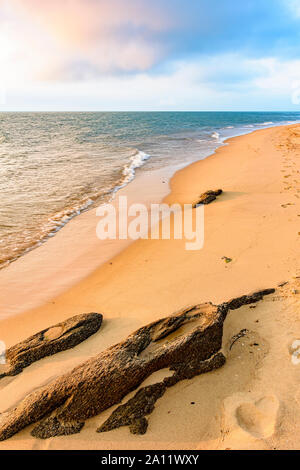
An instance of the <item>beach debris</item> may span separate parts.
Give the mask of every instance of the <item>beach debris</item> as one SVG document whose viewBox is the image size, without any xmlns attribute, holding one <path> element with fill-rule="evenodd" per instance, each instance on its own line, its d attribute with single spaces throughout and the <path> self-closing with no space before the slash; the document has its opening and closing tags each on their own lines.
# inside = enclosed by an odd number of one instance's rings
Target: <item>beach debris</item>
<svg viewBox="0 0 300 470">
<path fill-rule="evenodd" d="M 194 203 L 193 208 L 197 208 L 197 206 L 202 204 L 206 205 L 211 203 L 212 202 L 217 199 L 217 197 L 221 195 L 223 192 L 222 188 L 217 190 L 211 190 L 207 191 L 200 196 L 199 200 L 195 205 Z"/>
<path fill-rule="evenodd" d="M 240 332 L 232 337 L 231 342 L 229 349 L 230 350 L 231 350 L 234 344 L 241 338 L 245 336 L 248 332 L 248 330 L 246 329 L 242 329 Z"/>
<path fill-rule="evenodd" d="M 224 260 L 226 264 L 228 264 L 232 262 L 233 261 L 232 258 L 231 258 L 224 256 L 223 255 L 222 260 Z"/>
<path fill-rule="evenodd" d="M 226 360 L 222 352 L 223 325 L 229 310 L 234 310 L 246 304 L 255 303 L 266 295 L 274 293 L 275 289 L 268 289 L 234 299 L 220 305 L 205 303 L 184 309 L 173 315 L 140 328 L 121 342 L 109 348 L 46 385 L 31 393 L 18 403 L 15 408 L 4 413 L 0 422 L 0 440 L 5 440 L 30 424 L 40 421 L 31 432 L 34 437 L 45 438 L 71 434 L 80 432 L 86 420 L 121 402 L 126 396 L 141 385 L 149 377 L 156 372 L 167 368 L 175 373 L 171 376 L 165 377 L 161 382 L 138 390 L 134 397 L 126 403 L 119 406 L 105 423 L 99 428 L 99 432 L 128 424 L 132 433 L 146 432 L 147 425 L 145 416 L 153 411 L 155 402 L 164 394 L 167 389 L 182 380 L 186 380 L 221 367 Z"/>
<path fill-rule="evenodd" d="M 74 316 L 61 323 L 57 324 L 42 331 L 13 346 L 6 351 L 6 364 L 1 366 L 0 375 L 0 379 L 7 376 L 14 376 L 22 372 L 22 370 L 37 361 L 43 358 L 74 347 L 79 344 L 98 331 L 102 323 L 103 316 L 98 313 L 88 313 Z"/>
<path fill-rule="evenodd" d="M 277 285 L 279 286 L 277 287 L 283 287 L 289 283 L 287 281 L 283 281 Z"/>
</svg>

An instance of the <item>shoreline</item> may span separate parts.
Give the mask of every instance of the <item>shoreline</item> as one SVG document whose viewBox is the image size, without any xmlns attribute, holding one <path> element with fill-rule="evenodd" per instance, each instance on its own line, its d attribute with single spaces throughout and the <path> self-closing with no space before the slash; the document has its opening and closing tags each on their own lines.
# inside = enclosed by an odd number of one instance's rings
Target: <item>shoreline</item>
<svg viewBox="0 0 300 470">
<path fill-rule="evenodd" d="M 95 270 L 118 254 L 134 241 L 128 240 L 99 240 L 96 236 L 96 227 L 99 220 L 95 213 L 98 206 L 94 206 L 71 220 L 52 237 L 47 239 L 44 243 L 35 248 L 0 270 L 0 289 L 2 293 L 0 301 L 0 322 L 7 317 L 21 314 L 25 311 L 43 304 L 80 282 Z M 152 203 L 160 203 L 169 191 L 169 185 L 165 180 L 169 176 L 165 169 L 157 171 L 153 171 L 151 177 L 146 174 L 140 175 L 128 185 L 118 191 L 116 197 L 110 202 L 115 206 L 119 196 L 126 195 L 131 204 L 136 201 L 136 193 L 139 194 L 139 202 L 144 203 L 148 206 Z M 14 295 L 17 291 L 19 298 Z M 48 270 L 43 271 L 46 265 Z"/>
<path fill-rule="evenodd" d="M 75 348 L 38 361 L 14 378 L 4 378 L 0 384 L 0 413 L 13 406 L 28 393 L 116 343 L 143 325 L 167 316 L 186 306 L 207 302 L 218 304 L 259 289 L 276 288 L 276 293 L 253 308 L 244 305 L 240 311 L 231 313 L 226 321 L 224 335 L 224 351 L 228 361 L 223 368 L 176 385 L 156 405 L 147 434 L 139 437 L 130 434 L 127 428 L 121 428 L 99 436 L 94 430 L 110 415 L 111 409 L 89 420 L 79 434 L 41 441 L 30 437 L 30 427 L 7 441 L 0 443 L 0 449 L 151 449 L 274 448 L 297 447 L 295 426 L 300 414 L 294 397 L 298 397 L 298 369 L 292 364 L 289 349 L 293 341 L 300 337 L 299 314 L 299 282 L 300 270 L 297 254 L 299 239 L 299 162 L 300 125 L 288 125 L 259 130 L 246 135 L 232 138 L 208 158 L 194 163 L 175 173 L 171 181 L 171 193 L 165 197 L 165 202 L 190 203 L 202 193 L 210 189 L 223 188 L 224 194 L 205 209 L 205 247 L 197 253 L 184 251 L 184 240 L 137 240 L 77 284 L 40 307 L 1 321 L 1 335 L 8 347 L 24 338 L 79 313 L 96 312 L 104 314 L 104 321 L 100 331 Z M 255 407 L 260 400 L 264 403 L 268 429 L 272 431 L 269 440 L 259 434 L 262 424 Z M 239 342 L 232 352 L 228 345 L 234 336 L 245 329 L 251 333 L 249 341 Z M 249 409 L 258 423 L 258 432 L 250 430 L 240 407 Z M 281 415 L 271 411 L 270 402 L 280 405 Z M 233 261 L 227 265 L 222 256 L 229 256 Z M 278 288 L 284 281 L 289 284 Z"/>
<path fill-rule="evenodd" d="M 0 270 L 0 289 L 3 294 L 0 300 L 0 322 L 8 317 L 21 314 L 30 309 L 36 308 L 48 302 L 53 298 L 65 292 L 90 275 L 97 269 L 127 248 L 134 241 L 128 240 L 115 240 L 99 241 L 95 235 L 98 221 L 95 214 L 98 206 L 95 205 L 68 221 L 53 237 L 49 237 L 40 245 L 33 248 Z M 217 149 L 203 158 L 183 165 L 171 165 L 159 170 L 152 170 L 150 176 L 146 173 L 140 173 L 128 184 L 118 190 L 110 202 L 115 206 L 119 196 L 126 195 L 130 203 L 138 201 L 149 207 L 153 203 L 168 202 L 172 200 L 172 180 L 180 172 L 215 155 L 221 149 L 235 139 L 268 129 L 275 129 L 290 126 L 290 124 L 282 124 L 264 128 L 247 131 L 239 135 L 223 139 Z M 81 239 L 87 239 L 87 243 L 83 243 Z M 47 271 L 43 270 L 46 264 Z M 190 202 L 187 198 L 186 203 Z M 58 259 L 58 263 L 54 261 Z"/>
</svg>

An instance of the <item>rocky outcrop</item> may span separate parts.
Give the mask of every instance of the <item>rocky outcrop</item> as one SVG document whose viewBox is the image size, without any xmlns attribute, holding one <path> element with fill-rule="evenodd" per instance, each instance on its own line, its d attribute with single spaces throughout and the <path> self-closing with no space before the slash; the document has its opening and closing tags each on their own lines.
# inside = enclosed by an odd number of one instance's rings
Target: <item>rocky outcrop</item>
<svg viewBox="0 0 300 470">
<path fill-rule="evenodd" d="M 255 303 L 262 300 L 265 296 L 269 295 L 275 292 L 275 289 L 266 289 L 254 293 L 250 295 L 246 295 L 233 299 L 228 302 L 223 304 L 224 307 L 229 310 L 234 310 L 238 309 L 244 305 L 247 305 Z"/>
<path fill-rule="evenodd" d="M 17 344 L 6 351 L 6 364 L 3 371 L 0 375 L 0 379 L 6 376 L 13 376 L 19 374 L 22 370 L 40 359 L 74 347 L 98 331 L 102 323 L 103 315 L 96 313 L 88 313 L 75 316 L 63 322 L 42 331 Z"/>
<path fill-rule="evenodd" d="M 147 431 L 148 423 L 145 416 L 151 414 L 155 407 L 155 403 L 166 392 L 167 388 L 174 385 L 182 380 L 191 378 L 218 368 L 224 364 L 225 359 L 222 353 L 218 353 L 210 360 L 199 363 L 191 361 L 183 362 L 180 367 L 171 368 L 176 371 L 172 377 L 166 377 L 163 381 L 140 389 L 133 398 L 126 403 L 119 406 L 96 432 L 106 432 L 124 426 L 129 426 L 130 431 L 135 434 L 143 434 Z M 264 296 L 274 293 L 275 289 L 269 289 L 257 292 L 251 295 L 247 295 L 234 299 L 229 302 L 225 303 L 221 306 L 225 312 L 237 309 L 244 305 L 255 303 L 263 299 Z M 242 337 L 242 333 L 248 330 L 243 330 L 232 339 L 234 343 L 238 338 Z M 180 316 L 173 322 L 172 326 L 177 328 L 180 321 Z"/>
<path fill-rule="evenodd" d="M 222 189 L 218 189 L 220 190 L 210 190 L 202 194 L 199 199 L 198 202 L 193 205 L 193 208 L 195 208 L 199 205 L 203 204 L 205 205 L 209 204 L 214 201 L 215 201 L 217 197 L 221 195 L 223 193 Z"/>
<path fill-rule="evenodd" d="M 168 388 L 183 380 L 192 378 L 198 375 L 209 372 L 224 365 L 225 361 L 225 357 L 222 353 L 218 353 L 209 360 L 200 362 L 196 361 L 191 361 L 182 362 L 178 368 L 174 367 L 175 372 L 172 377 L 166 377 L 163 381 L 140 389 L 133 398 L 123 405 L 120 405 L 96 432 L 106 432 L 124 426 L 129 426 L 130 431 L 134 434 L 145 434 L 148 427 L 148 422 L 145 417 L 153 412 L 157 400 L 162 397 Z"/>
<path fill-rule="evenodd" d="M 180 381 L 216 369 L 226 362 L 221 350 L 222 346 L 223 324 L 231 305 L 235 308 L 244 302 L 249 303 L 251 297 L 255 303 L 263 294 L 257 293 L 218 306 L 207 303 L 185 309 L 169 317 L 152 323 L 139 329 L 122 342 L 115 345 L 43 387 L 30 394 L 13 409 L 4 414 L 0 420 L 0 440 L 7 439 L 28 425 L 40 421 L 31 433 L 36 437 L 45 438 L 79 432 L 84 425 L 84 421 L 121 402 L 123 398 L 142 384 L 145 379 L 157 371 L 167 368 L 175 372 L 172 376 L 165 378 L 163 382 L 144 388 L 137 392 L 133 399 L 120 406 L 98 430 L 103 431 L 128 424 L 133 433 L 144 433 L 148 427 L 145 416 L 153 411 L 155 403 L 166 390 Z M 263 291 L 266 295 L 274 290 Z"/>
</svg>

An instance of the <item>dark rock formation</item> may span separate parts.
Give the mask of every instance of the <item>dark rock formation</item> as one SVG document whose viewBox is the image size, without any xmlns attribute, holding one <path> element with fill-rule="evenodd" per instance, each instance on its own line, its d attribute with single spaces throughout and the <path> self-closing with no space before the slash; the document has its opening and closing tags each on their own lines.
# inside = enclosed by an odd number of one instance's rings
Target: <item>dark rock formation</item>
<svg viewBox="0 0 300 470">
<path fill-rule="evenodd" d="M 0 378 L 7 376 L 13 376 L 19 374 L 22 370 L 40 359 L 74 347 L 98 331 L 102 323 L 103 315 L 96 313 L 89 313 L 75 316 L 63 322 L 42 331 L 10 348 L 6 352 L 6 363 L 4 372 L 0 374 Z"/>
<path fill-rule="evenodd" d="M 140 389 L 133 398 L 123 405 L 120 405 L 96 432 L 106 432 L 124 426 L 129 426 L 130 430 L 133 434 L 145 434 L 148 427 L 148 422 L 145 416 L 151 414 L 154 410 L 156 401 L 163 396 L 167 389 L 183 379 L 190 379 L 198 375 L 209 372 L 224 365 L 225 361 L 225 356 L 221 353 L 217 353 L 211 360 L 200 362 L 194 360 L 191 364 L 189 361 L 183 362 L 176 370 L 176 366 L 170 370 L 175 370 L 174 376 L 166 378 L 161 382 Z"/>
<path fill-rule="evenodd" d="M 263 297 L 274 293 L 276 289 L 264 289 L 266 290 L 259 291 L 254 293 L 250 295 L 241 296 L 241 297 L 233 299 L 227 303 L 223 304 L 228 310 L 232 310 L 239 309 L 241 306 L 255 303 L 263 299 Z"/>
<path fill-rule="evenodd" d="M 164 392 L 166 388 L 176 384 L 179 380 L 188 379 L 224 365 L 225 358 L 220 351 L 222 346 L 223 323 L 230 308 L 261 299 L 264 294 L 256 293 L 218 306 L 208 303 L 185 309 L 165 319 L 157 321 L 139 329 L 122 342 L 115 345 L 43 387 L 31 393 L 14 408 L 0 417 L 0 440 L 5 440 L 28 425 L 42 420 L 32 431 L 33 436 L 45 438 L 79 432 L 87 419 L 96 415 L 118 403 L 129 393 L 136 389 L 148 377 L 158 370 L 168 368 L 175 372 L 172 376 L 165 378 L 163 382 L 138 391 L 133 399 L 119 408 L 99 430 L 112 429 L 117 426 L 129 424 L 132 432 L 145 432 L 147 427 L 146 415 L 153 410 L 155 402 Z M 270 293 L 274 290 L 268 290 L 263 293 Z"/>
<path fill-rule="evenodd" d="M 213 361 L 208 361 L 201 364 L 202 370 L 195 368 L 189 362 L 172 376 L 171 378 L 167 377 L 161 382 L 143 388 L 138 391 L 133 398 L 126 403 L 118 407 L 96 432 L 106 432 L 124 426 L 129 426 L 131 432 L 135 434 L 143 434 L 147 431 L 148 423 L 145 416 L 151 414 L 155 407 L 156 401 L 164 394 L 168 387 L 180 381 L 222 366 L 225 360 L 223 355 L 220 353 L 213 357 Z M 275 292 L 275 289 L 270 289 L 261 291 L 248 296 L 244 296 L 234 299 L 227 303 L 223 304 L 226 310 L 233 310 L 239 308 L 243 305 L 250 304 L 262 300 L 264 296 Z M 174 319 L 167 319 L 163 325 L 170 327 L 165 331 L 171 331 L 180 327 L 181 317 L 179 316 Z M 233 342 L 230 349 L 235 341 L 241 337 L 248 330 L 243 330 L 233 338 Z M 163 334 L 160 334 L 159 339 L 162 339 Z"/>
<path fill-rule="evenodd" d="M 206 192 L 201 195 L 199 200 L 195 205 L 194 203 L 193 208 L 195 208 L 199 205 L 203 204 L 205 205 L 209 204 L 215 200 L 219 196 L 223 193 L 222 189 L 218 189 L 220 190 L 210 190 Z"/>
<path fill-rule="evenodd" d="M 148 422 L 146 418 L 144 417 L 140 418 L 139 418 L 131 422 L 130 427 L 130 432 L 133 434 L 138 434 L 142 435 L 146 433 L 148 428 Z"/>
<path fill-rule="evenodd" d="M 145 417 L 146 415 L 151 414 L 154 409 L 156 401 L 165 393 L 166 385 L 163 381 L 143 388 L 136 393 L 134 397 L 125 404 L 118 407 L 109 418 L 97 431 L 100 432 L 105 432 L 123 426 L 130 426 L 131 431 L 135 434 L 144 434 L 148 428 L 148 423 Z"/>
</svg>

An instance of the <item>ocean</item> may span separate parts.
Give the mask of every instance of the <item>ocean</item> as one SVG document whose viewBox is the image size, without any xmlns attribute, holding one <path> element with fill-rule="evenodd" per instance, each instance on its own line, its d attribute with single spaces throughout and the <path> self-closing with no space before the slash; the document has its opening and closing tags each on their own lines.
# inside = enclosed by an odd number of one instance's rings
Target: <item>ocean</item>
<svg viewBox="0 0 300 470">
<path fill-rule="evenodd" d="M 84 112 L 80 113 L 0 113 L 0 186 L 1 194 L 0 217 L 0 267 L 5 267 L 9 263 L 50 238 L 71 219 L 94 205 L 110 200 L 118 190 L 131 182 L 138 172 L 148 172 L 169 166 L 178 168 L 208 156 L 229 137 L 248 133 L 256 129 L 300 121 L 300 113 L 292 112 L 279 113 L 253 112 Z"/>
</svg>

